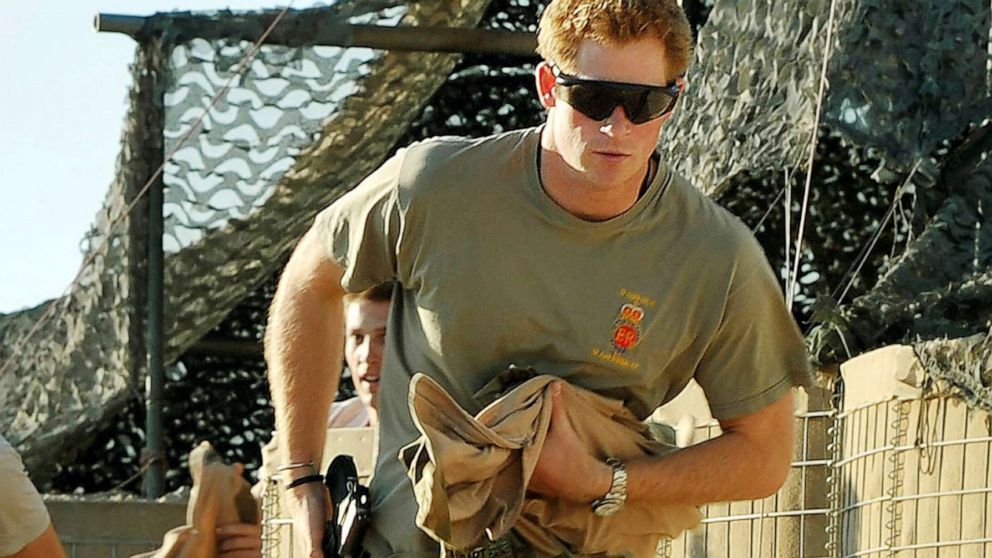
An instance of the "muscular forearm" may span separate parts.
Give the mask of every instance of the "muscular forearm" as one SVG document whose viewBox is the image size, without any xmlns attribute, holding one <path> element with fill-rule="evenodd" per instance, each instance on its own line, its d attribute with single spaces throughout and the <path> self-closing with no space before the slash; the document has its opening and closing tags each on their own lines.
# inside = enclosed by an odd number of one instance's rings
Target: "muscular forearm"
<svg viewBox="0 0 992 558">
<path fill-rule="evenodd" d="M 314 236 L 308 233 L 301 241 L 283 274 L 272 305 L 266 334 L 265 349 L 277 428 L 280 433 L 282 459 L 286 462 L 304 462 L 312 460 L 319 464 L 323 447 L 328 410 L 337 389 L 342 354 L 342 291 L 340 287 L 340 269 L 326 260 L 322 247 Z"/>
<path fill-rule="evenodd" d="M 724 433 L 718 437 L 662 457 L 632 461 L 627 466 L 629 475 L 628 500 L 700 505 L 715 502 L 764 498 L 776 492 L 788 475 L 793 446 L 793 402 L 790 394 L 750 417 L 743 424 L 738 421 L 728 421 L 723 424 Z"/>
</svg>

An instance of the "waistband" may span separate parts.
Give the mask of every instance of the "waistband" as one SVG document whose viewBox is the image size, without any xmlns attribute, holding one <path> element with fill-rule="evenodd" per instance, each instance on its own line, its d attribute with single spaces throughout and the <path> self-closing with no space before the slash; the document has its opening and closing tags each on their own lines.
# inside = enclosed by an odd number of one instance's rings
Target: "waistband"
<svg viewBox="0 0 992 558">
<path fill-rule="evenodd" d="M 511 532 L 501 538 L 493 540 L 487 544 L 468 549 L 456 550 L 446 548 L 443 553 L 444 558 L 520 558 L 530 555 L 529 548 L 517 537 Z"/>
</svg>

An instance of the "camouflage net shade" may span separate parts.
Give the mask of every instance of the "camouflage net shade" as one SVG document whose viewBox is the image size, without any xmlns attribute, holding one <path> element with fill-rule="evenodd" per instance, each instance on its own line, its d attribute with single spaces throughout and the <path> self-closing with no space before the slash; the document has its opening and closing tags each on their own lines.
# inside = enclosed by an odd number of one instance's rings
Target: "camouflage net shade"
<svg viewBox="0 0 992 558">
<path fill-rule="evenodd" d="M 989 55 L 990 4 L 983 0 L 921 0 L 910 4 L 891 0 L 838 2 L 838 26 L 829 73 L 830 91 L 827 103 L 826 122 L 855 141 L 873 146 L 885 153 L 888 165 L 905 173 L 918 160 L 929 157 L 942 142 L 959 137 L 972 123 L 979 122 L 992 114 L 989 92 Z"/>
<path fill-rule="evenodd" d="M 682 174 L 708 195 L 716 195 L 731 185 L 733 178 L 739 174 L 800 166 L 813 132 L 820 66 L 824 52 L 826 15 L 829 4 L 813 1 L 720 0 L 716 3 L 706 24 L 700 32 L 693 66 L 689 69 L 687 94 L 680 100 L 680 107 L 664 129 L 660 145 Z"/>
<path fill-rule="evenodd" d="M 919 338 L 959 337 L 987 331 L 992 317 L 992 236 L 987 207 L 992 203 L 992 165 L 987 158 L 992 148 L 990 89 L 990 4 L 983 0 L 929 0 L 908 5 L 894 0 L 719 0 L 701 33 L 684 103 L 662 135 L 662 145 L 678 169 L 706 193 L 734 196 L 733 188 L 747 176 L 781 177 L 785 171 L 807 167 L 822 64 L 828 52 L 827 91 L 819 124 L 853 144 L 867 147 L 883 162 L 872 178 L 891 183 L 906 182 L 893 203 L 911 204 L 910 229 L 904 247 L 890 258 L 878 284 L 862 297 L 833 310 L 833 318 L 813 329 L 808 340 L 819 365 L 839 362 L 873 348 L 893 343 L 911 343 Z M 844 183 L 812 184 L 813 189 L 846 187 Z"/>
<path fill-rule="evenodd" d="M 967 402 L 970 406 L 980 408 L 992 414 L 992 336 L 986 333 L 955 339 L 940 339 L 916 343 L 913 348 L 927 373 L 929 382 L 928 391 L 937 391 L 948 388 Z"/>
<path fill-rule="evenodd" d="M 895 0 L 718 0 L 698 39 L 687 95 L 663 135 L 662 145 L 686 177 L 712 196 L 731 186 L 739 174 L 776 173 L 805 166 L 811 143 L 823 57 L 829 53 L 828 88 L 820 121 L 856 143 L 867 144 L 883 152 L 894 168 L 905 173 L 915 160 L 929 156 L 941 142 L 960 136 L 971 124 L 992 114 L 989 92 L 989 3 L 979 0 L 926 0 L 909 5 Z M 830 44 L 827 40 L 832 3 L 834 10 Z"/>
<path fill-rule="evenodd" d="M 950 192 L 921 232 L 869 293 L 857 298 L 844 308 L 836 321 L 822 325 L 813 331 L 811 338 L 816 358 L 823 362 L 839 362 L 868 350 L 894 342 L 911 343 L 920 339 L 930 339 L 964 337 L 987 330 L 992 316 L 992 224 L 985 208 L 992 200 L 992 159 L 986 159 L 990 146 L 984 150 L 986 156 L 976 155 L 964 176 L 945 177 L 932 188 L 947 188 Z"/>
<path fill-rule="evenodd" d="M 957 0 L 953 2 L 925 1 L 911 8 L 897 2 L 864 2 L 860 8 L 845 7 L 842 13 L 865 23 L 840 30 L 836 61 L 832 60 L 828 123 L 854 141 L 870 145 L 883 155 L 884 165 L 877 173 L 883 179 L 904 181 L 902 196 L 912 201 L 911 227 L 904 250 L 892 259 L 874 289 L 843 307 L 809 335 L 815 360 L 823 364 L 835 363 L 886 344 L 968 336 L 988 330 L 992 313 L 992 222 L 985 208 L 992 202 L 992 143 L 989 65 L 990 4 L 975 0 Z M 951 142 L 948 154 L 939 156 L 934 152 Z"/>
<path fill-rule="evenodd" d="M 170 363 L 214 326 L 245 296 L 270 276 L 321 208 L 356 184 L 382 161 L 419 109 L 449 73 L 458 57 L 446 54 L 406 53 L 324 47 L 264 47 L 217 105 L 208 110 L 211 97 L 224 86 L 251 45 L 242 41 L 207 41 L 189 34 L 199 26 L 232 26 L 230 13 L 209 15 L 161 14 L 154 17 L 155 38 L 143 43 L 133 70 L 134 85 L 117 176 L 88 239 L 92 260 L 68 295 L 55 301 L 54 318 L 13 358 L 0 380 L 0 420 L 6 437 L 18 448 L 36 479 L 44 479 L 56 458 L 64 459 L 76 440 L 120 409 L 124 401 L 138 392 L 144 368 L 143 283 L 145 252 L 143 206 L 127 214 L 125 208 L 152 173 L 156 153 L 169 152 L 200 115 L 206 113 L 204 124 L 166 166 L 165 359 Z M 307 18 L 324 18 L 339 23 L 464 27 L 475 26 L 487 4 L 484 0 L 423 2 L 343 0 L 328 7 L 289 13 L 284 23 L 305 29 Z M 21 339 L 45 310 L 44 306 L 0 318 L 0 362 L 8 362 Z M 275 12 L 238 15 L 234 37 L 247 25 L 261 33 Z M 111 235 L 110 224 L 118 219 L 123 223 Z"/>
</svg>

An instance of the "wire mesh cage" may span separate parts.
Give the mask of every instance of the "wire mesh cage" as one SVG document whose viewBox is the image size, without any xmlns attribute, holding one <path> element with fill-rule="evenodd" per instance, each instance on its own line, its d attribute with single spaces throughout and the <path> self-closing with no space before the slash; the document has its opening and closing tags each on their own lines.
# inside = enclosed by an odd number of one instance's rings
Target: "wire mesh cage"
<svg viewBox="0 0 992 558">
<path fill-rule="evenodd" d="M 826 530 L 829 514 L 827 483 L 831 459 L 827 452 L 827 440 L 834 413 L 831 407 L 829 392 L 814 388 L 807 397 L 799 397 L 795 418 L 796 431 L 792 469 L 783 487 L 774 495 L 764 499 L 706 505 L 702 509 L 704 518 L 700 527 L 662 545 L 658 554 L 673 558 L 727 558 L 790 557 L 817 558 L 826 556 Z M 695 444 L 719 435 L 719 424 L 711 418 L 692 427 L 691 439 L 680 439 L 680 445 Z M 697 402 L 696 406 L 705 406 L 705 402 Z"/>
<path fill-rule="evenodd" d="M 937 390 L 927 380 L 911 347 L 888 347 L 852 361 L 842 370 L 845 383 L 844 410 L 838 415 L 841 455 L 835 464 L 837 475 L 837 556 L 843 558 L 886 556 L 905 558 L 928 557 L 972 557 L 992 555 L 992 476 L 989 466 L 992 455 L 992 417 L 982 409 L 970 406 L 950 392 Z"/>
</svg>

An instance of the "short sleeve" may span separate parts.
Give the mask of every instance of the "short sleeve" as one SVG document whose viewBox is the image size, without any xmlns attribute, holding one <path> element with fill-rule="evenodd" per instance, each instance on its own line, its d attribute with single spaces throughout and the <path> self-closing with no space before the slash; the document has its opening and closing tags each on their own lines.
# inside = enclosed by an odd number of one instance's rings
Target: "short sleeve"
<svg viewBox="0 0 992 558">
<path fill-rule="evenodd" d="M 334 202 L 317 216 L 314 226 L 329 256 L 345 269 L 341 285 L 348 292 L 359 292 L 388 281 L 397 280 L 397 253 L 402 233 L 402 217 L 398 202 L 398 184 L 404 153 L 402 149 L 353 189 Z"/>
<path fill-rule="evenodd" d="M 9 556 L 17 553 L 25 546 L 41 536 L 50 524 L 49 515 L 39 494 L 30 480 L 17 453 L 0 435 L 0 481 L 3 487 L 3 496 L 0 500 L 0 556 Z"/>
<path fill-rule="evenodd" d="M 720 324 L 707 346 L 694 377 L 703 389 L 715 418 L 728 419 L 752 413 L 776 401 L 793 387 L 811 385 L 809 361 L 804 340 L 791 314 L 787 308 L 777 281 L 760 248 L 754 241 L 750 266 L 740 265 L 741 271 L 748 266 L 752 271 L 735 275 L 731 283 Z"/>
</svg>

